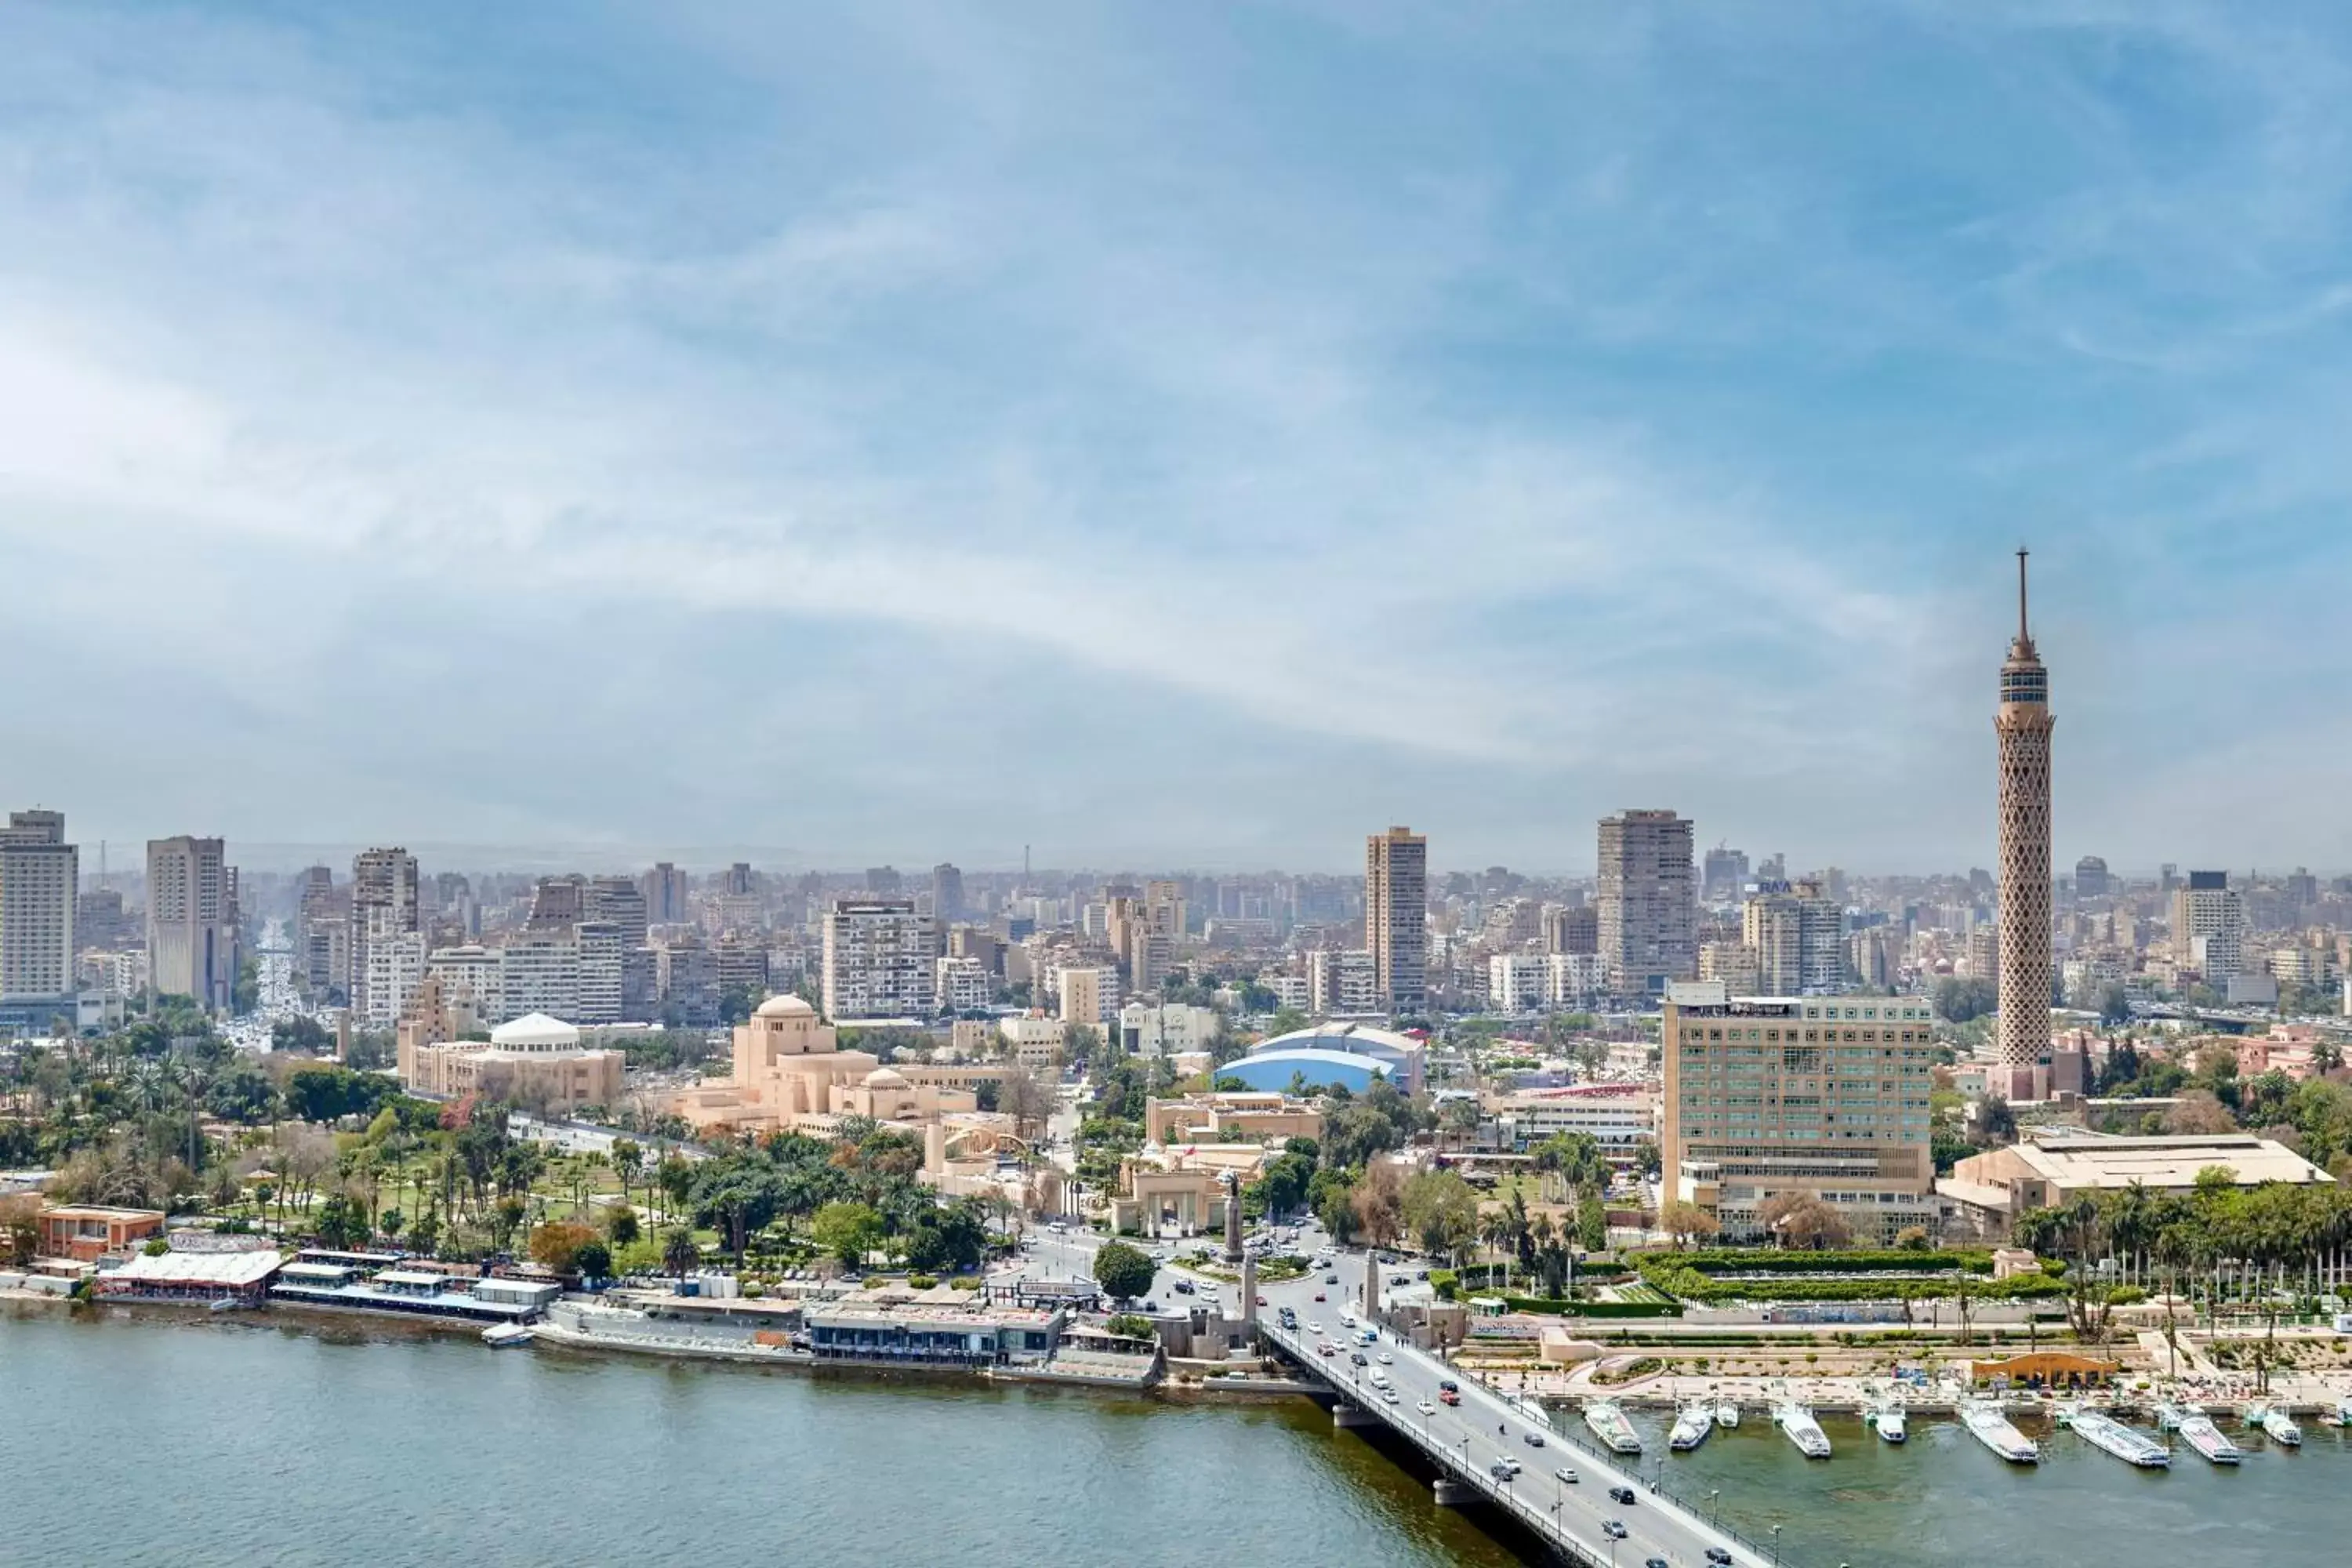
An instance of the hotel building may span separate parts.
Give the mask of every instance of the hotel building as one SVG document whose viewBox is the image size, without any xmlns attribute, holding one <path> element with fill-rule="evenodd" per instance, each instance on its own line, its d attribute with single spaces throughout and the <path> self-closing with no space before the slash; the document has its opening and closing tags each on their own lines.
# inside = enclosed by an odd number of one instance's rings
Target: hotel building
<svg viewBox="0 0 2352 1568">
<path fill-rule="evenodd" d="M 1926 998 L 1728 998 L 1719 985 L 1676 986 L 1664 1005 L 1662 1156 L 1671 1194 L 1708 1211 L 1729 1240 L 1761 1237 L 1758 1210 L 1768 1198 L 1790 1193 L 1812 1194 L 1839 1210 L 1863 1242 L 1888 1240 L 1906 1226 L 1941 1228 L 1930 1147 L 1932 1009 Z"/>
</svg>

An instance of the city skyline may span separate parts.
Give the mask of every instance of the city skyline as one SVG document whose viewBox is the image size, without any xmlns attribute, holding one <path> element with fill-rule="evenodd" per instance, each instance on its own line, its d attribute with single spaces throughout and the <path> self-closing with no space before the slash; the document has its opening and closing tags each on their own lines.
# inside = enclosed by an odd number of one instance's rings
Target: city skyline
<svg viewBox="0 0 2352 1568">
<path fill-rule="evenodd" d="M 15 8 L 0 215 L 12 238 L 0 356 L 0 546 L 25 582 L 0 656 L 43 677 L 14 687 L 0 795 L 70 810 L 89 840 L 199 832 L 242 843 L 768 843 L 826 858 L 1011 862 L 1025 839 L 1065 863 L 1347 866 L 1364 822 L 1412 821 L 1460 863 L 1580 866 L 1588 823 L 1622 808 L 1670 805 L 1717 838 L 1857 867 L 1990 864 L 1979 652 L 2000 635 L 2000 552 L 2035 537 L 2048 658 L 2069 672 L 2059 862 L 2352 865 L 2352 832 L 2327 808 L 2352 733 L 2319 702 L 2279 726 L 2230 724 L 2252 689 L 2286 704 L 2352 676 L 2352 649 L 2325 634 L 2352 540 L 2333 520 L 2351 482 L 2324 418 L 2340 364 L 2343 150 L 2306 131 L 2352 58 L 2330 28 L 2239 26 L 2219 6 L 2045 26 L 2030 10 L 1601 19 L 1469 30 L 1407 6 L 1205 16 L 1110 6 L 1082 28 L 908 8 L 812 10 L 787 46 L 726 5 L 478 25 L 454 58 L 433 5 L 369 18 L 211 6 L 201 19 L 87 4 Z M 127 734 L 170 765 L 122 766 Z M 1797 105 L 1772 82 L 1840 84 Z"/>
</svg>

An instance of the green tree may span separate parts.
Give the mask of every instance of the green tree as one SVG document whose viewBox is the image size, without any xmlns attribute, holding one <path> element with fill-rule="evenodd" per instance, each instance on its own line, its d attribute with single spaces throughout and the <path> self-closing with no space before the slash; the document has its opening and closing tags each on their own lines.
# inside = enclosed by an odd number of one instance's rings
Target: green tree
<svg viewBox="0 0 2352 1568">
<path fill-rule="evenodd" d="M 573 1268 L 583 1278 L 600 1279 L 611 1278 L 614 1272 L 613 1253 L 607 1243 L 593 1237 L 577 1247 L 572 1258 Z"/>
<path fill-rule="evenodd" d="M 1404 1183 L 1400 1201 L 1404 1222 L 1427 1254 L 1457 1261 L 1460 1252 L 1477 1239 L 1479 1197 L 1461 1175 L 1452 1171 L 1430 1171 L 1416 1173 Z"/>
<path fill-rule="evenodd" d="M 845 1201 L 829 1202 L 815 1212 L 811 1224 L 811 1236 L 818 1247 L 839 1260 L 845 1268 L 854 1270 L 864 1268 L 867 1255 L 881 1244 L 887 1236 L 880 1215 L 865 1204 Z"/>
<path fill-rule="evenodd" d="M 607 1216 L 606 1232 L 610 1242 L 615 1247 L 626 1247 L 637 1241 L 641 1233 L 640 1222 L 634 1209 L 624 1204 L 614 1208 Z"/>
<path fill-rule="evenodd" d="M 700 1265 L 700 1251 L 689 1229 L 680 1226 L 672 1228 L 666 1233 L 662 1255 L 663 1266 L 677 1277 L 681 1278 Z"/>
<path fill-rule="evenodd" d="M 1105 1244 L 1097 1253 L 1093 1271 L 1097 1282 L 1115 1300 L 1127 1300 L 1145 1294 L 1150 1289 L 1157 1266 L 1150 1256 L 1125 1242 L 1112 1241 Z"/>
</svg>

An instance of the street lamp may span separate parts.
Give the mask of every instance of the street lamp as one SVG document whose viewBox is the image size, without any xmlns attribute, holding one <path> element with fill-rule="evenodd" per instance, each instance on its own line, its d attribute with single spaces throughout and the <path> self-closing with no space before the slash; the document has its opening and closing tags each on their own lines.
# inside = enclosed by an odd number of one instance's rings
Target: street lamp
<svg viewBox="0 0 2352 1568">
<path fill-rule="evenodd" d="M 1710 1506 L 1710 1524 L 1716 1523 L 1719 1519 L 1719 1509 L 1717 1501 L 1720 1494 L 1719 1489 L 1710 1489 L 1708 1495 Z"/>
<path fill-rule="evenodd" d="M 1778 1552 L 1778 1538 L 1783 1527 L 1776 1522 L 1769 1527 L 1771 1541 L 1770 1545 L 1772 1563 L 1777 1564 L 1779 1561 Z"/>
</svg>

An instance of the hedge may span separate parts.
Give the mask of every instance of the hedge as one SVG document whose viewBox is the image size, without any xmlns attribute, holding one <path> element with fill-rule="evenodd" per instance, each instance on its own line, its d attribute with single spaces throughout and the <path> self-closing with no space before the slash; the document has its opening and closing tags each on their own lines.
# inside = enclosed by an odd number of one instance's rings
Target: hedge
<svg viewBox="0 0 2352 1568">
<path fill-rule="evenodd" d="M 1945 1299 L 1953 1294 L 1948 1282 L 1940 1279 L 1831 1278 L 1755 1279 L 1718 1279 L 1693 1271 L 1661 1268 L 1648 1272 L 1649 1283 L 1687 1301 L 1715 1304 L 1739 1301 L 1825 1302 Z M 2021 1274 L 2008 1279 L 1971 1286 L 1971 1298 L 1986 1300 L 2017 1300 L 2064 1295 L 2062 1282 L 2041 1274 Z"/>
<path fill-rule="evenodd" d="M 1645 1277 L 1655 1265 L 1688 1268 L 1702 1274 L 1736 1273 L 1780 1273 L 1824 1274 L 1888 1272 L 1921 1273 L 1962 1268 L 1978 1275 L 1992 1272 L 1991 1254 L 1984 1251 L 1917 1251 L 1899 1249 L 1869 1249 L 1822 1251 L 1753 1250 L 1717 1248 L 1681 1253 L 1657 1252 L 1642 1254 L 1637 1260 Z"/>
<path fill-rule="evenodd" d="M 1545 1315 L 1602 1319 L 1679 1318 L 1685 1310 L 1681 1302 L 1668 1303 L 1591 1301 L 1507 1295 L 1501 1299 L 1511 1310 Z"/>
</svg>

